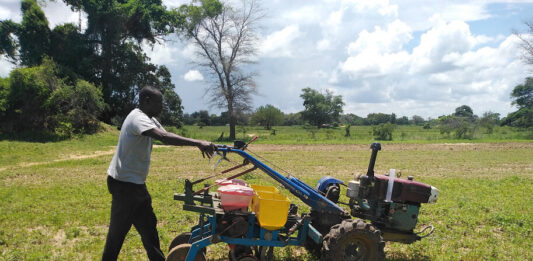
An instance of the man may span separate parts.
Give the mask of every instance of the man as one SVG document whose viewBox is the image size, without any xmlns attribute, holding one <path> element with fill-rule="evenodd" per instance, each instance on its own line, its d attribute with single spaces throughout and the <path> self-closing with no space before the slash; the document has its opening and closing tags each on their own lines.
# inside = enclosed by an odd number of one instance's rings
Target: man
<svg viewBox="0 0 533 261">
<path fill-rule="evenodd" d="M 120 251 L 126 235 L 133 224 L 141 236 L 142 242 L 150 260 L 166 260 L 161 250 L 156 226 L 157 220 L 152 208 L 151 200 L 145 182 L 149 169 L 153 138 L 159 140 L 166 144 L 180 146 L 197 146 L 201 151 L 203 156 L 211 157 L 216 149 L 214 144 L 206 141 L 196 140 L 183 137 L 165 131 L 161 125 L 154 117 L 159 115 L 162 109 L 162 94 L 158 89 L 149 86 L 143 88 L 139 94 L 139 108 L 134 109 L 126 118 L 122 126 L 117 149 L 107 171 L 108 175 L 107 181 L 108 189 L 112 196 L 110 225 L 103 254 L 102 260 L 116 260 Z"/>
</svg>

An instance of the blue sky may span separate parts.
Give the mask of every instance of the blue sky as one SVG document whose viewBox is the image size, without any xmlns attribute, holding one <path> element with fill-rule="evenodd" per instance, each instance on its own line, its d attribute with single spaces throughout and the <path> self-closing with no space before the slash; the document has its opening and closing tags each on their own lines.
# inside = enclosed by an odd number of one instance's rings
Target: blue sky
<svg viewBox="0 0 533 261">
<path fill-rule="evenodd" d="M 258 63 L 248 68 L 259 72 L 257 79 L 259 94 L 253 98 L 253 107 L 271 104 L 286 112 L 296 112 L 303 109 L 302 101 L 299 96 L 302 88 L 309 87 L 323 91 L 330 90 L 343 97 L 345 103 L 344 112 L 364 116 L 372 112 L 395 113 L 400 116 L 418 115 L 433 118 L 453 112 L 456 107 L 465 104 L 471 106 L 476 114 L 480 115 L 487 111 L 498 112 L 504 116 L 515 109 L 511 106 L 509 95 L 514 86 L 523 82 L 533 71 L 520 60 L 521 52 L 517 38 L 512 35 L 513 30 L 524 31 L 523 21 L 533 21 L 533 1 L 443 1 L 327 0 L 315 1 L 299 0 L 287 1 L 262 1 L 267 17 L 261 23 Z M 170 69 L 177 93 L 181 96 L 186 113 L 204 109 L 217 114 L 220 110 L 216 108 L 210 108 L 203 94 L 207 84 L 204 72 L 192 64 L 194 49 L 191 44 L 173 40 L 145 50 L 155 64 L 164 64 Z M 44 9 L 52 26 L 66 22 L 77 22 L 78 14 L 73 13 L 59 1 L 47 3 Z M 0 19 L 12 19 L 20 22 L 19 0 L 0 0 Z M 6 76 L 12 67 L 4 58 L 0 58 L 0 76 Z M 176 7 L 185 2 L 181 0 L 170 1 L 164 0 L 164 4 L 169 7 Z M 240 1 L 232 1 L 237 6 Z"/>
</svg>

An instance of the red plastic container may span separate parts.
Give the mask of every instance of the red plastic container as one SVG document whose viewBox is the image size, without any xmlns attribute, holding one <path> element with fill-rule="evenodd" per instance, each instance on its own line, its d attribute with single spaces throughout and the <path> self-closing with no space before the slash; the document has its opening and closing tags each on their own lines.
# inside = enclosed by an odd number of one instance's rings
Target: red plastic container
<svg viewBox="0 0 533 261">
<path fill-rule="evenodd" d="M 227 185 L 225 186 L 221 186 L 217 189 L 221 199 L 222 208 L 225 210 L 223 211 L 228 211 L 240 209 L 247 209 L 251 199 L 254 194 L 253 189 L 249 187 L 241 185 Z"/>
</svg>

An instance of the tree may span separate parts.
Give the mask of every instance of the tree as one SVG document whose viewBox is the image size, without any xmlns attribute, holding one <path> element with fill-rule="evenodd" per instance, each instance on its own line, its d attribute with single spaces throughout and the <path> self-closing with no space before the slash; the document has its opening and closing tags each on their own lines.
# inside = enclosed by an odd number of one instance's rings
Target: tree
<svg viewBox="0 0 533 261">
<path fill-rule="evenodd" d="M 524 84 L 518 85 L 514 88 L 511 94 L 511 98 L 513 98 L 512 104 L 518 107 L 518 110 L 514 112 L 508 114 L 508 116 L 502 120 L 503 124 L 520 127 L 526 128 L 533 127 L 533 78 L 527 77 Z"/>
<path fill-rule="evenodd" d="M 252 64 L 257 53 L 258 37 L 256 31 L 256 27 L 263 15 L 255 0 L 242 1 L 242 7 L 234 8 L 225 3 L 220 3 L 214 0 L 201 0 L 201 6 L 193 4 L 180 6 L 179 12 L 185 19 L 184 34 L 197 48 L 196 55 L 198 59 L 195 63 L 207 73 L 210 85 L 206 92 L 210 99 L 211 104 L 218 107 L 227 109 L 230 127 L 230 139 L 235 139 L 235 127 L 239 113 L 250 109 L 251 95 L 256 92 L 256 85 L 254 79 L 256 73 L 244 68 L 245 65 Z"/>
<path fill-rule="evenodd" d="M 364 124 L 364 118 L 361 117 L 351 113 L 347 113 L 349 114 L 344 114 L 340 116 L 340 122 L 344 124 L 355 125 L 359 125 L 359 126 Z"/>
<path fill-rule="evenodd" d="M 19 30 L 20 25 L 10 20 L 4 20 L 0 22 L 0 54 L 6 57 L 12 61 L 16 61 L 17 57 L 17 42 L 13 37 Z"/>
<path fill-rule="evenodd" d="M 160 115 L 160 119 L 162 124 L 167 125 L 174 126 L 178 128 L 182 126 L 183 108 L 181 99 L 178 95 L 174 90 L 175 86 L 171 81 L 171 76 L 166 66 L 159 66 L 155 74 L 156 78 L 153 85 L 162 91 L 163 99 L 163 109 Z"/>
<path fill-rule="evenodd" d="M 18 24 L 8 20 L 0 22 L 0 54 L 5 55 L 15 60 L 19 58 L 22 65 L 32 66 L 39 65 L 42 57 L 48 56 L 56 62 L 58 68 L 57 75 L 73 86 L 80 79 L 86 80 L 96 86 L 101 86 L 104 100 L 108 106 L 101 116 L 101 120 L 110 123 L 120 124 L 127 114 L 135 107 L 138 91 L 145 85 L 153 85 L 161 90 L 166 100 L 162 116 L 164 121 L 178 126 L 181 115 L 181 100 L 173 90 L 174 86 L 170 81 L 170 74 L 166 68 L 149 63 L 149 59 L 142 50 L 141 43 L 157 44 L 166 35 L 181 27 L 183 19 L 176 10 L 167 10 L 160 0 L 147 1 L 143 0 L 116 1 L 104 0 L 62 0 L 73 9 L 83 11 L 88 14 L 88 29 L 82 34 L 74 24 L 59 25 L 50 32 L 46 18 L 35 0 L 26 0 L 22 2 L 23 22 Z M 19 51 L 20 57 L 16 56 Z"/>
<path fill-rule="evenodd" d="M 466 117 L 468 118 L 473 117 L 473 111 L 470 107 L 466 105 L 462 105 L 462 106 L 456 108 L 455 111 L 454 116 L 461 117 Z"/>
<path fill-rule="evenodd" d="M 149 63 L 149 59 L 141 48 L 141 43 L 155 44 L 162 40 L 164 36 L 174 32 L 181 27 L 182 19 L 176 11 L 166 9 L 161 0 L 148 1 L 144 0 L 114 1 L 106 0 L 62 0 L 76 10 L 81 10 L 88 14 L 88 27 L 85 33 L 86 42 L 92 51 L 90 62 L 92 67 L 93 83 L 102 86 L 102 92 L 109 109 L 104 112 L 102 119 L 107 122 L 111 122 L 111 119 L 116 118 L 115 122 L 120 122 L 135 105 L 138 91 L 145 85 L 160 86 L 158 72 L 161 68 L 153 64 Z M 162 90 L 163 95 L 166 90 Z"/>
<path fill-rule="evenodd" d="M 494 133 L 493 132 L 494 126 L 498 124 L 499 124 L 500 118 L 500 114 L 489 111 L 484 113 L 479 122 L 481 127 L 487 128 L 486 129 L 488 134 Z"/>
<path fill-rule="evenodd" d="M 396 120 L 396 124 L 401 125 L 407 125 L 409 124 L 409 120 L 407 116 L 403 116 L 401 117 Z"/>
<path fill-rule="evenodd" d="M 372 125 L 378 125 L 386 123 L 392 123 L 396 121 L 396 115 L 393 113 L 394 114 L 375 113 L 370 113 L 369 115 L 368 113 L 366 120 L 367 124 Z"/>
<path fill-rule="evenodd" d="M 389 123 L 383 123 L 381 124 L 373 127 L 373 136 L 378 140 L 389 140 L 389 141 L 393 139 L 393 135 L 392 137 L 393 132 L 396 127 L 396 125 Z"/>
<path fill-rule="evenodd" d="M 518 32 L 513 33 L 522 41 L 522 48 L 524 52 L 524 56 L 523 57 L 527 64 L 533 64 L 533 38 L 531 37 L 533 34 L 533 21 L 528 21 L 530 22 L 524 22 L 527 27 L 528 33 L 526 34 L 522 34 Z"/>
<path fill-rule="evenodd" d="M 303 89 L 300 97 L 304 100 L 303 104 L 305 108 L 302 113 L 302 117 L 311 124 L 320 128 L 323 124 L 327 124 L 338 121 L 340 114 L 343 110 L 344 103 L 342 100 L 342 95 L 334 96 L 332 92 L 328 90 L 323 94 L 315 90 L 308 87 Z"/>
<path fill-rule="evenodd" d="M 303 125 L 304 123 L 302 116 L 300 112 L 296 113 L 292 113 L 284 114 L 284 120 L 283 125 L 286 126 L 299 125 Z"/>
<path fill-rule="evenodd" d="M 425 121 L 423 117 L 417 115 L 413 115 L 411 119 L 412 124 L 416 125 L 420 125 L 424 123 Z"/>
<path fill-rule="evenodd" d="M 454 132 L 455 138 L 460 139 L 472 139 L 477 129 L 477 125 L 472 122 L 469 117 L 461 117 L 453 115 L 449 115 L 445 116 L 438 117 L 438 126 L 441 134 L 445 134 L 449 136 L 451 132 Z"/>
<path fill-rule="evenodd" d="M 83 133 L 92 133 L 96 132 L 99 126 L 98 117 L 105 107 L 105 103 L 103 102 L 101 90 L 97 88 L 89 82 L 80 79 L 74 86 L 63 85 L 52 93 L 46 104 L 52 112 L 48 119 L 49 125 L 54 126 L 54 130 L 57 134 L 69 136 L 74 132 Z"/>
<path fill-rule="evenodd" d="M 97 130 L 99 123 L 97 118 L 105 106 L 102 97 L 101 90 L 90 83 L 80 80 L 74 85 L 69 85 L 57 76 L 57 65 L 51 60 L 45 57 L 41 65 L 27 68 L 19 68 L 12 71 L 8 81 L 1 80 L 2 90 L 0 101 L 1 108 L 0 113 L 2 123 L 1 130 L 10 133 L 29 130 L 43 132 L 55 132 L 56 134 L 69 136 L 73 133 L 91 133 Z"/>
<path fill-rule="evenodd" d="M 41 64 L 43 55 L 48 53 L 50 46 L 50 30 L 48 26 L 48 21 L 44 13 L 35 0 L 25 0 L 21 1 L 22 20 L 21 24 L 17 24 L 9 20 L 1 21 L 0 28 L 0 53 L 6 55 L 15 61 L 19 58 L 22 65 L 33 66 Z M 17 49 L 20 45 L 19 56 L 17 58 Z M 18 42 L 13 38 L 13 34 L 17 36 Z"/>
<path fill-rule="evenodd" d="M 255 125 L 256 124 L 265 127 L 265 129 L 270 130 L 273 126 L 282 124 L 284 119 L 282 111 L 270 104 L 265 106 L 261 106 L 252 114 L 251 119 L 251 123 Z"/>
</svg>

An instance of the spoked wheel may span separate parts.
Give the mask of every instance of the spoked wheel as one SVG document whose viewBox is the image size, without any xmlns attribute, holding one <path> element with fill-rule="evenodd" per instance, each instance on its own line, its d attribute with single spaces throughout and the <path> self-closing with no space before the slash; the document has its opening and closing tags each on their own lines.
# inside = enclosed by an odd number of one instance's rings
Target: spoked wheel
<svg viewBox="0 0 533 261">
<path fill-rule="evenodd" d="M 166 261 L 185 261 L 186 258 L 188 253 L 191 248 L 192 244 L 180 244 L 172 249 L 169 253 L 166 259 Z M 202 251 L 198 251 L 194 260 L 195 261 L 206 261 L 206 259 L 205 255 Z"/>
<path fill-rule="evenodd" d="M 363 261 L 370 260 L 383 260 L 385 256 L 384 251 L 385 242 L 383 240 L 381 236 L 381 232 L 373 226 L 362 220 L 345 220 L 338 224 L 333 226 L 328 234 L 324 237 L 322 249 L 322 260 L 347 260 L 354 261 L 359 260 Z"/>
<path fill-rule="evenodd" d="M 171 242 L 169 246 L 169 252 L 175 247 L 182 244 L 189 244 L 190 239 L 192 235 L 192 233 L 190 232 L 184 232 L 175 237 Z M 205 255 L 206 251 L 206 248 L 202 248 L 201 250 Z"/>
</svg>

